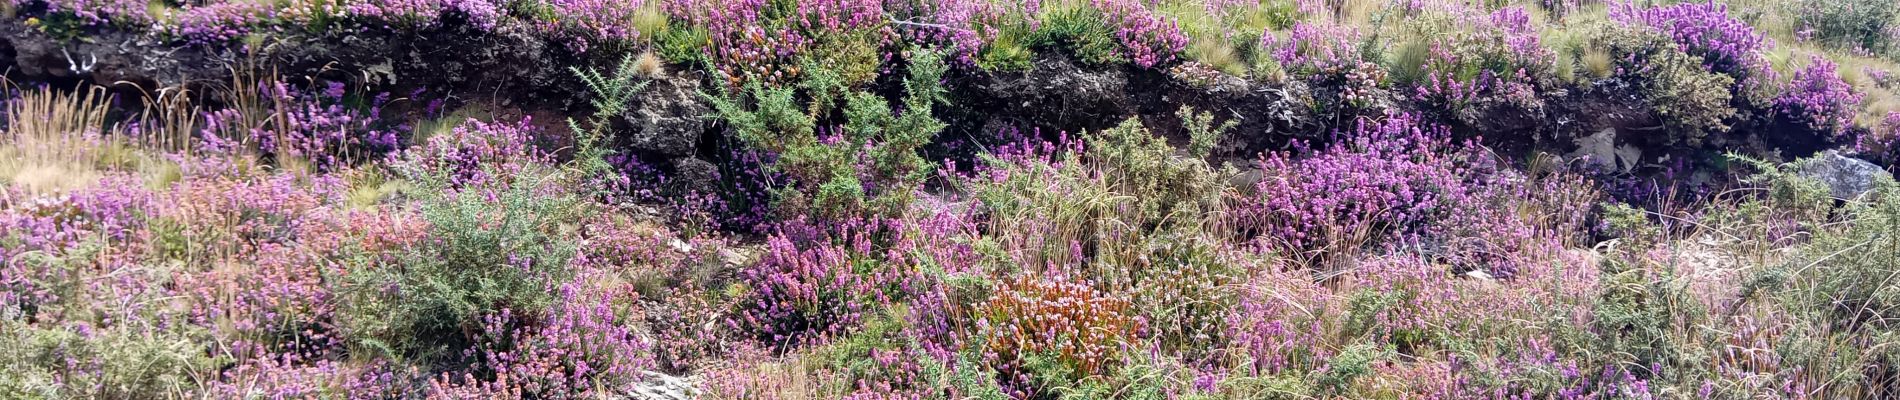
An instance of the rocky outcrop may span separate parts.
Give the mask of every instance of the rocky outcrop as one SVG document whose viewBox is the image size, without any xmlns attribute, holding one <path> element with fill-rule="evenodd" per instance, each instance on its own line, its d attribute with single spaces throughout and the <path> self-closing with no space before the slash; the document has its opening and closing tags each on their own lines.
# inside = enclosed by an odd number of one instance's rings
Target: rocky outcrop
<svg viewBox="0 0 1900 400">
<path fill-rule="evenodd" d="M 1821 182 L 1829 189 L 1832 196 L 1843 199 L 1855 199 L 1872 190 L 1878 180 L 1892 180 L 1892 175 L 1877 165 L 1870 162 L 1846 156 L 1835 150 L 1828 150 L 1813 157 L 1797 162 L 1796 171 L 1801 176 Z"/>
<path fill-rule="evenodd" d="M 705 99 L 700 96 L 701 80 L 677 75 L 664 75 L 655 77 L 638 97 L 637 103 L 614 122 L 628 146 L 635 150 L 664 157 L 687 157 L 695 154 L 696 147 L 702 136 L 710 128 L 713 111 Z"/>
<path fill-rule="evenodd" d="M 645 371 L 643 380 L 625 389 L 620 399 L 629 400 L 690 400 L 700 398 L 702 392 L 698 389 L 696 380 L 692 378 L 683 378 L 652 371 Z"/>
</svg>

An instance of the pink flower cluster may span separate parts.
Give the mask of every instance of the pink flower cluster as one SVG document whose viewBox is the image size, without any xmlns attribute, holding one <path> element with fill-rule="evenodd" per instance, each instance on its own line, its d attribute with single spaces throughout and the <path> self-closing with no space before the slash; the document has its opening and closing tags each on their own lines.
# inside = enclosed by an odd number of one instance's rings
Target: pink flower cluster
<svg viewBox="0 0 1900 400">
<path fill-rule="evenodd" d="M 1864 96 L 1841 78 L 1834 63 L 1818 56 L 1811 58 L 1809 65 L 1794 74 L 1790 83 L 1773 101 L 1779 113 L 1816 131 L 1828 133 L 1835 136 L 1842 135 L 1851 125 Z"/>
<path fill-rule="evenodd" d="M 1742 78 L 1758 73 L 1766 67 L 1761 54 L 1773 43 L 1752 26 L 1729 15 L 1727 5 L 1710 1 L 1705 3 L 1692 2 L 1645 8 L 1626 2 L 1615 3 L 1611 8 L 1611 17 L 1620 22 L 1651 27 L 1671 37 L 1681 49 L 1692 55 L 1701 56 L 1708 67 L 1715 71 Z"/>
<path fill-rule="evenodd" d="M 174 24 L 169 26 L 170 34 L 181 39 L 188 45 L 221 45 L 230 43 L 246 36 L 265 19 L 272 17 L 274 10 L 262 3 L 241 2 L 215 3 L 203 6 L 187 7 L 176 15 Z"/>
<path fill-rule="evenodd" d="M 1371 241 L 1386 242 L 1385 238 L 1403 238 L 1425 233 L 1426 223 L 1441 218 L 1447 207 L 1469 196 L 1461 177 L 1465 170 L 1449 139 L 1449 133 L 1442 127 L 1423 123 L 1408 115 L 1393 115 L 1382 121 L 1363 121 L 1340 142 L 1305 158 L 1289 153 L 1271 153 L 1259 162 L 1267 176 L 1256 185 L 1255 200 L 1240 212 L 1245 225 L 1259 228 L 1261 242 L 1267 246 L 1310 257 L 1348 253 Z"/>
<path fill-rule="evenodd" d="M 739 272 L 739 279 L 755 291 L 742 303 L 743 309 L 731 323 L 736 328 L 754 332 L 763 340 L 776 346 L 788 346 L 825 341 L 858 323 L 874 305 L 889 303 L 900 294 L 892 290 L 906 286 L 903 272 L 887 266 L 867 268 L 867 264 L 876 264 L 880 256 L 872 251 L 871 234 L 881 228 L 881 223 L 851 223 L 858 228 L 846 228 L 838 239 L 843 245 L 830 244 L 829 234 L 792 229 L 769 238 L 763 260 Z"/>
<path fill-rule="evenodd" d="M 1092 4 L 1103 12 L 1110 26 L 1116 29 L 1115 35 L 1133 63 L 1141 68 L 1153 68 L 1174 61 L 1176 56 L 1187 46 L 1188 38 L 1175 19 L 1160 15 L 1148 9 L 1147 4 L 1140 0 L 1092 0 Z"/>
<path fill-rule="evenodd" d="M 541 21 L 542 29 L 575 42 L 569 45 L 584 50 L 589 42 L 628 41 L 639 39 L 640 32 L 633 24 L 641 9 L 647 3 L 643 0 L 552 0 L 544 3 L 551 13 L 551 20 Z"/>
<path fill-rule="evenodd" d="M 1359 48 L 1362 39 L 1360 33 L 1351 27 L 1318 23 L 1299 22 L 1295 24 L 1285 38 L 1278 37 L 1271 32 L 1267 32 L 1261 36 L 1261 46 L 1288 72 L 1299 76 L 1339 74 L 1356 67 L 1364 61 Z"/>
</svg>

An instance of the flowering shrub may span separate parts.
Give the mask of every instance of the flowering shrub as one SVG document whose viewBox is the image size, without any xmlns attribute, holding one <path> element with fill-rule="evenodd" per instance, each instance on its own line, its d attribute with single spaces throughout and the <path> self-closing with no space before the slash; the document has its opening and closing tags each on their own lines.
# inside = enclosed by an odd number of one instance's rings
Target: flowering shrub
<svg viewBox="0 0 1900 400">
<path fill-rule="evenodd" d="M 1765 67 L 1761 53 L 1773 44 L 1748 23 L 1730 17 L 1727 5 L 1712 1 L 1704 3 L 1693 2 L 1646 8 L 1629 3 L 1618 3 L 1612 6 L 1611 18 L 1623 23 L 1646 26 L 1656 29 L 1672 39 L 1680 49 L 1691 55 L 1701 57 L 1707 68 L 1741 79 L 1757 73 Z"/>
<path fill-rule="evenodd" d="M 893 19 L 905 22 L 895 24 L 894 28 L 913 42 L 933 45 L 941 48 L 960 65 L 976 65 L 978 57 L 988 43 L 998 38 L 1001 29 L 1008 21 L 1004 18 L 1019 18 L 1014 16 L 1006 16 L 1005 5 L 975 0 L 950 0 L 946 1 L 888 1 L 884 6 Z"/>
<path fill-rule="evenodd" d="M 541 13 L 539 27 L 554 36 L 569 39 L 568 47 L 584 51 L 594 42 L 630 42 L 640 39 L 641 33 L 636 24 L 646 5 L 646 1 L 556 0 L 529 3 L 540 8 L 534 11 Z"/>
<path fill-rule="evenodd" d="M 1346 254 L 1371 241 L 1392 237 L 1402 238 L 1426 233 L 1427 223 L 1441 218 L 1451 205 L 1465 200 L 1469 193 L 1459 177 L 1465 170 L 1445 128 L 1418 122 L 1414 116 L 1396 115 L 1381 121 L 1361 120 L 1345 141 L 1305 158 L 1286 153 L 1271 153 L 1259 162 L 1266 175 L 1255 187 L 1256 194 L 1238 211 L 1243 225 L 1257 230 L 1264 245 L 1306 257 Z"/>
<path fill-rule="evenodd" d="M 1810 64 L 1793 75 L 1793 82 L 1773 101 L 1780 114 L 1813 130 L 1838 136 L 1848 129 L 1858 111 L 1863 95 L 1839 76 L 1834 63 L 1818 56 L 1811 59 Z"/>
<path fill-rule="evenodd" d="M 1037 383 L 1070 381 L 1110 371 L 1137 324 L 1127 313 L 1129 301 L 1092 290 L 1087 283 L 1025 276 L 1007 283 L 986 303 L 981 306 L 979 328 L 989 340 L 985 346 L 984 361 L 997 369 L 1004 386 L 1014 397 L 1026 397 L 1048 388 Z"/>
<path fill-rule="evenodd" d="M 206 146 L 213 151 L 258 151 L 284 162 L 294 160 L 308 162 L 321 169 L 333 169 L 353 161 L 369 158 L 364 156 L 392 151 L 400 146 L 400 137 L 409 128 L 383 119 L 382 109 L 389 100 L 387 92 L 369 99 L 367 110 L 350 106 L 343 83 L 331 82 L 321 91 L 295 89 L 283 81 L 259 82 L 258 92 L 266 109 L 224 109 L 206 114 L 200 135 L 207 138 Z"/>
<path fill-rule="evenodd" d="M 1301 22 L 1295 24 L 1284 39 L 1270 32 L 1262 34 L 1261 46 L 1281 68 L 1292 76 L 1337 88 L 1339 103 L 1349 106 L 1365 106 L 1372 99 L 1373 91 L 1385 84 L 1387 71 L 1378 64 L 1366 58 L 1361 48 L 1363 43 L 1359 32 L 1351 27 Z"/>
<path fill-rule="evenodd" d="M 1871 131 L 1859 137 L 1856 143 L 1856 150 L 1863 154 L 1882 160 L 1893 160 L 1895 156 L 1900 156 L 1900 147 L 1894 147 L 1900 144 L 1900 111 L 1891 111 Z"/>
<path fill-rule="evenodd" d="M 1447 113 L 1467 125 L 1476 125 L 1491 117 L 1482 113 L 1478 106 L 1505 105 L 1534 112 L 1541 111 L 1543 104 L 1538 92 L 1552 83 L 1555 53 L 1542 46 L 1525 10 L 1518 7 L 1501 8 L 1482 18 L 1473 16 L 1467 11 L 1457 15 L 1420 17 L 1411 22 L 1424 32 L 1447 32 L 1442 34 L 1419 34 L 1430 39 L 1407 44 L 1396 58 L 1388 60 L 1395 84 L 1410 86 L 1412 98 Z"/>
<path fill-rule="evenodd" d="M 1800 3 L 1796 10 L 1796 23 L 1797 34 L 1805 38 L 1819 41 L 1857 54 L 1877 56 L 1884 55 L 1895 56 L 1900 47 L 1900 24 L 1894 17 L 1900 16 L 1900 7 L 1890 2 L 1851 0 L 1819 0 Z"/>
<path fill-rule="evenodd" d="M 458 20 L 485 31 L 491 31 L 499 25 L 504 14 L 502 6 L 494 0 L 412 0 L 390 1 L 342 0 L 338 1 L 292 1 L 280 7 L 277 16 L 281 20 L 306 25 L 345 28 L 377 28 L 389 30 L 406 29 L 424 29 L 442 26 L 446 21 Z"/>
<path fill-rule="evenodd" d="M 71 50 L 156 42 L 221 56 L 268 35 L 376 40 L 454 34 L 518 35 L 572 46 L 550 62 L 589 62 L 608 53 L 657 53 L 689 71 L 667 79 L 700 79 L 728 134 L 690 157 L 602 149 L 653 70 L 580 73 L 598 111 L 568 138 L 523 119 L 467 121 L 407 144 L 411 116 L 437 113 L 441 104 L 361 95 L 326 72 L 307 89 L 270 78 L 196 95 L 165 111 L 114 108 L 103 98 L 6 97 L 0 173 L 0 398 L 636 398 L 658 391 L 721 398 L 1884 398 L 1895 376 L 1894 289 L 1876 277 L 1893 269 L 1896 189 L 1877 173 L 1866 196 L 1833 200 L 1824 185 L 1765 162 L 1757 180 L 1731 168 L 1706 169 L 1709 147 L 1759 150 L 1745 133 L 1794 124 L 1856 142 L 1862 158 L 1891 163 L 1900 111 L 1855 127 L 1862 103 L 1884 113 L 1889 65 L 1856 58 L 1872 89 L 1818 57 L 1782 83 L 1767 66 L 1768 40 L 1742 21 L 1775 21 L 1712 3 L 1614 7 L 1608 20 L 1547 29 L 1532 9 L 1402 1 L 1386 13 L 1355 2 L 956 1 L 490 0 L 196 2 L 189 5 L 16 0 L 3 9 L 28 20 L 14 34 L 50 36 Z M 1011 79 L 1052 90 L 1078 83 L 1137 93 L 1121 125 L 1069 135 L 990 103 L 948 108 L 949 95 L 989 93 Z M 1697 192 L 1633 206 L 1598 204 L 1638 178 L 1579 174 L 1568 161 L 1523 152 L 1566 149 L 1576 126 L 1594 130 L 1614 124 L 1620 145 L 1665 147 L 1642 158 L 1676 165 L 1615 172 L 1664 182 L 1693 173 Z M 1453 134 L 1493 134 L 1480 121 L 1519 117 L 1536 122 L 1532 149 L 1453 141 Z M 1287 71 L 1297 81 L 1241 82 L 1180 58 L 1184 53 Z M 1289 135 L 1325 141 L 1272 147 L 1252 169 L 1222 164 L 1234 138 L 1276 145 Z M 1088 69 L 1049 71 L 1032 51 L 1066 50 Z M 1543 1 L 1565 19 L 1590 19 L 1577 1 Z M 1395 111 L 1335 128 L 1344 118 L 1377 105 Z M 1146 119 L 1183 101 L 1207 110 Z M 1597 74 L 1586 83 L 1559 79 L 1581 64 Z"/>
<path fill-rule="evenodd" d="M 627 299 L 615 299 L 628 293 L 615 294 L 620 288 L 594 287 L 583 278 L 562 285 L 556 308 L 543 313 L 547 318 L 533 326 L 524 326 L 508 309 L 484 318 L 480 349 L 475 355 L 486 369 L 497 375 L 495 384 L 504 384 L 526 396 L 541 398 L 590 398 L 604 389 L 620 387 L 638 382 L 641 371 L 654 367 L 649 342 L 629 321 L 636 317 L 623 308 Z"/>
<path fill-rule="evenodd" d="M 882 287 L 898 278 L 877 264 L 879 260 L 854 257 L 853 253 L 864 254 L 870 251 L 864 237 L 853 238 L 852 248 L 824 245 L 802 249 L 780 234 L 769 239 L 765 256 L 756 264 L 740 272 L 740 278 L 753 292 L 750 299 L 741 303 L 742 309 L 734 323 L 735 327 L 753 331 L 769 343 L 783 347 L 823 340 L 856 324 L 873 304 L 890 302 Z"/>
<path fill-rule="evenodd" d="M 1361 35 L 1356 29 L 1344 26 L 1306 23 L 1302 22 L 1294 25 L 1284 39 L 1270 32 L 1261 36 L 1261 45 L 1281 67 L 1298 76 L 1323 76 L 1339 74 L 1358 67 L 1364 60 L 1360 49 Z"/>
<path fill-rule="evenodd" d="M 1143 2 L 1136 0 L 1091 0 L 1094 6 L 1102 10 L 1108 24 L 1116 29 L 1115 35 L 1131 62 L 1143 68 L 1153 68 L 1172 61 L 1186 47 L 1188 39 L 1175 20 L 1151 12 Z"/>
<path fill-rule="evenodd" d="M 1712 133 L 1723 132 L 1729 130 L 1729 121 L 1739 115 L 1733 101 L 1738 94 L 1746 97 L 1748 93 L 1737 93 L 1736 85 L 1737 79 L 1727 74 L 1710 71 L 1701 58 L 1667 46 L 1669 39 L 1652 30 L 1606 28 L 1593 39 L 1605 48 L 1616 59 L 1614 75 L 1632 81 L 1646 102 L 1669 130 L 1666 136 L 1648 139 L 1658 143 L 1698 145 Z"/>
<path fill-rule="evenodd" d="M 1330 355 L 1323 333 L 1328 329 L 1327 317 L 1338 311 L 1334 296 L 1313 283 L 1300 273 L 1265 268 L 1259 270 L 1242 286 L 1237 303 L 1228 312 L 1225 336 L 1232 340 L 1234 349 L 1246 358 L 1239 361 L 1241 368 L 1257 376 L 1272 376 L 1294 371 L 1312 370 L 1322 365 Z"/>
<path fill-rule="evenodd" d="M 42 28 L 57 36 L 72 37 L 84 31 L 90 31 L 113 25 L 128 27 L 141 27 L 153 23 L 153 16 L 148 14 L 147 6 L 144 2 L 119 0 L 11 0 L 7 3 L 14 9 L 21 11 L 25 14 L 39 16 L 34 21 Z"/>
<path fill-rule="evenodd" d="M 269 16 L 272 10 L 261 3 L 243 2 L 209 4 L 201 7 L 189 7 L 178 13 L 172 26 L 170 34 L 183 40 L 189 45 L 218 45 L 227 44 L 242 38 L 251 33 L 253 27 Z"/>
</svg>

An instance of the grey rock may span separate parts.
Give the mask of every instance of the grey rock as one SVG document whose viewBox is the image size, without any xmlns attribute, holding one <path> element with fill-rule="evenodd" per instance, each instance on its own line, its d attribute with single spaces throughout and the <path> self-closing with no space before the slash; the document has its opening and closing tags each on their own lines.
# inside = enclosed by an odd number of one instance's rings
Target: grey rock
<svg viewBox="0 0 1900 400">
<path fill-rule="evenodd" d="M 675 173 L 675 183 L 681 185 L 683 189 L 702 191 L 707 191 L 715 187 L 718 182 L 718 167 L 707 161 L 692 157 L 685 157 L 672 160 Z"/>
<path fill-rule="evenodd" d="M 1853 199 L 1873 189 L 1876 181 L 1884 179 L 1892 179 L 1892 175 L 1880 167 L 1870 162 L 1846 156 L 1835 150 L 1829 150 L 1813 157 L 1797 162 L 1796 172 L 1801 176 L 1819 181 L 1828 187 L 1832 196 L 1844 199 Z"/>
<path fill-rule="evenodd" d="M 620 122 L 627 133 L 628 144 L 637 150 L 669 156 L 685 156 L 693 154 L 696 145 L 707 127 L 705 116 L 712 114 L 712 109 L 698 93 L 700 84 L 698 80 L 675 76 L 665 76 L 652 81 L 640 96 L 641 101 L 623 115 Z"/>
<path fill-rule="evenodd" d="M 677 377 L 654 371 L 644 371 L 642 381 L 634 384 L 625 390 L 622 398 L 629 400 L 689 400 L 698 398 L 701 394 L 697 380 L 689 377 Z"/>
<path fill-rule="evenodd" d="M 1575 159 L 1587 158 L 1587 162 L 1612 171 L 1625 172 L 1632 170 L 1637 164 L 1642 153 L 1637 147 L 1629 144 L 1618 146 L 1616 142 L 1617 132 L 1615 128 L 1606 128 L 1596 133 L 1588 136 L 1579 137 L 1574 141 L 1578 149 L 1566 156 Z"/>
</svg>

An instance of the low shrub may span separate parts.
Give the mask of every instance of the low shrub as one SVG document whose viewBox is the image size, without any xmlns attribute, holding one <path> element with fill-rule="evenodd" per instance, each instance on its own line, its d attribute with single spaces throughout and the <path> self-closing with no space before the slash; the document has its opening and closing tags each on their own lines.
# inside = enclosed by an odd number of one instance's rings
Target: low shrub
<svg viewBox="0 0 1900 400">
<path fill-rule="evenodd" d="M 1255 192 L 1236 213 L 1239 225 L 1256 233 L 1264 247 L 1285 252 L 1287 256 L 1315 262 L 1350 255 L 1368 243 L 1398 241 L 1416 237 L 1466 195 L 1460 176 L 1464 169 L 1458 147 L 1451 144 L 1448 132 L 1441 126 L 1422 123 L 1410 115 L 1393 115 L 1382 121 L 1361 120 L 1353 131 L 1345 134 L 1345 140 L 1303 158 L 1290 153 L 1269 153 L 1260 163 L 1265 176 L 1255 187 Z"/>
<path fill-rule="evenodd" d="M 977 312 L 979 336 L 988 338 L 983 355 L 984 363 L 997 369 L 998 379 L 1012 397 L 1021 398 L 1049 394 L 1050 389 L 1114 371 L 1128 341 L 1132 340 L 1136 323 L 1129 313 L 1128 300 L 1094 290 L 1088 283 L 1026 276 L 1004 284 Z"/>
<path fill-rule="evenodd" d="M 1864 96 L 1838 74 L 1834 63 L 1817 56 L 1811 59 L 1808 65 L 1794 74 L 1791 82 L 1774 101 L 1777 110 L 1781 116 L 1817 132 L 1822 132 L 1824 137 L 1839 140 L 1852 125 Z"/>
<path fill-rule="evenodd" d="M 813 218 L 836 219 L 867 213 L 887 213 L 902 209 L 932 168 L 917 152 L 947 126 L 935 118 L 930 110 L 946 98 L 940 80 L 947 67 L 939 55 L 925 51 L 913 52 L 904 84 L 905 90 L 901 109 L 894 110 L 886 100 L 868 92 L 857 91 L 822 70 L 810 71 L 800 90 L 789 87 L 770 88 L 754 82 L 742 90 L 706 96 L 740 142 L 771 155 L 769 169 L 790 176 L 792 184 L 775 192 L 774 208 L 788 213 L 809 210 Z"/>
<path fill-rule="evenodd" d="M 1727 132 L 1730 121 L 1738 117 L 1739 112 L 1734 105 L 1736 76 L 1711 71 L 1702 58 L 1674 48 L 1667 37 L 1653 30 L 1604 27 L 1594 39 L 1595 43 L 1605 48 L 1616 62 L 1616 76 L 1633 83 L 1667 130 L 1666 137 L 1646 139 L 1656 143 L 1697 146 L 1712 134 Z"/>
<path fill-rule="evenodd" d="M 1892 2 L 1860 0 L 1818 0 L 1803 2 L 1795 7 L 1795 27 L 1797 35 L 1804 40 L 1813 40 L 1858 54 L 1887 57 L 1891 59 L 1900 59 L 1900 27 L 1900 6 Z"/>
<path fill-rule="evenodd" d="M 339 289 L 345 295 L 344 325 L 362 348 L 430 359 L 454 354 L 472 344 L 485 319 L 509 309 L 537 321 L 557 300 L 549 290 L 570 277 L 568 265 L 578 246 L 563 232 L 586 211 L 585 198 L 554 186 L 571 180 L 549 163 L 550 159 L 522 141 L 530 138 L 524 127 L 471 122 L 447 135 L 431 138 L 429 145 L 407 153 L 401 169 L 425 197 L 419 198 L 417 213 L 428 228 L 426 239 L 399 255 L 397 263 L 352 268 Z M 466 164 L 487 157 L 491 163 Z"/>
</svg>

